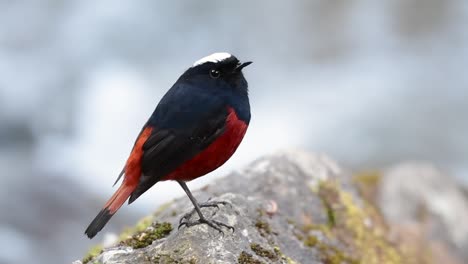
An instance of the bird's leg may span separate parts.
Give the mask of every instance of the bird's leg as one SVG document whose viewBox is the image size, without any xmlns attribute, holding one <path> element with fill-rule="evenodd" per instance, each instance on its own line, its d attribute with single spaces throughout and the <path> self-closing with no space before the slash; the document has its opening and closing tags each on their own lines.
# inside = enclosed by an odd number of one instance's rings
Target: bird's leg
<svg viewBox="0 0 468 264">
<path fill-rule="evenodd" d="M 209 226 L 222 233 L 221 227 L 225 227 L 233 230 L 234 231 L 233 227 L 218 221 L 214 220 L 209 220 L 205 218 L 201 211 L 201 207 L 220 207 L 217 205 L 221 204 L 225 205 L 229 203 L 225 202 L 208 202 L 203 204 L 199 204 L 191 193 L 187 186 L 185 182 L 179 180 L 178 182 L 184 190 L 194 206 L 194 210 L 183 216 L 180 221 L 179 228 L 184 225 L 187 227 L 189 227 L 201 224 L 205 224 Z M 195 210 L 199 216 L 199 220 L 192 222 L 188 220 Z"/>
</svg>

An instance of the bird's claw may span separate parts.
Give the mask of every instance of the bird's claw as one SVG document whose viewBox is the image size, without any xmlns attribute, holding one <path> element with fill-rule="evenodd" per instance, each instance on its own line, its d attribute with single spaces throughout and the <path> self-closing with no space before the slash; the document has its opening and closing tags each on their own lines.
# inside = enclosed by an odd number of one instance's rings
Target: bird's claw
<svg viewBox="0 0 468 264">
<path fill-rule="evenodd" d="M 205 224 L 211 227 L 219 232 L 223 235 L 224 235 L 224 233 L 221 228 L 224 227 L 230 229 L 234 232 L 234 227 L 228 225 L 218 221 L 214 220 L 208 220 L 204 217 L 201 215 L 200 219 L 199 219 L 195 221 L 190 221 L 191 216 L 197 211 L 194 209 L 182 216 L 181 220 L 180 218 L 178 229 L 179 229 L 183 226 L 186 226 L 188 228 L 197 225 L 201 224 Z M 232 209 L 232 205 L 230 203 L 223 201 L 210 201 L 211 197 L 207 202 L 198 204 L 199 208 L 208 207 L 216 207 L 218 210 L 220 204 L 224 206 L 229 205 Z M 213 217 L 216 213 L 216 210 L 212 215 Z"/>
<path fill-rule="evenodd" d="M 195 209 L 193 209 L 193 210 L 185 214 L 180 218 L 179 223 L 179 230 L 180 228 L 180 224 L 185 220 L 189 221 L 187 220 L 190 219 L 192 215 L 195 211 Z"/>
<path fill-rule="evenodd" d="M 221 204 L 224 206 L 229 205 L 232 209 L 232 205 L 230 203 L 223 201 L 216 201 L 210 202 L 211 197 L 207 202 L 203 203 L 200 203 L 199 206 L 200 208 L 209 207 L 217 207 L 215 208 L 219 209 L 219 204 Z M 179 219 L 179 224 L 180 224 L 185 220 L 187 220 L 187 222 L 196 211 L 197 210 L 193 209 L 191 211 L 182 216 L 180 220 Z M 214 212 L 212 216 L 215 214 Z"/>
<path fill-rule="evenodd" d="M 201 224 L 205 224 L 211 227 L 216 230 L 224 236 L 224 233 L 221 228 L 224 227 L 232 230 L 233 233 L 235 231 L 234 227 L 218 221 L 214 220 L 208 220 L 204 218 L 201 218 L 197 220 L 192 222 L 186 221 L 180 223 L 178 227 L 178 229 L 183 226 L 185 225 L 187 228 Z"/>
</svg>

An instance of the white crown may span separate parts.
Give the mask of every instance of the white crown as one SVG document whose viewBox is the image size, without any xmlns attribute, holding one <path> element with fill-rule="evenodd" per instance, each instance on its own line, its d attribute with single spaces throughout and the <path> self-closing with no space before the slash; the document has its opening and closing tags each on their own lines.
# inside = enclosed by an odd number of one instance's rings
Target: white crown
<svg viewBox="0 0 468 264">
<path fill-rule="evenodd" d="M 214 53 L 208 56 L 202 58 L 194 63 L 193 66 L 197 66 L 207 62 L 211 62 L 216 63 L 227 59 L 231 57 L 232 57 L 232 55 L 228 53 L 224 52 L 220 52 L 218 53 Z"/>
</svg>

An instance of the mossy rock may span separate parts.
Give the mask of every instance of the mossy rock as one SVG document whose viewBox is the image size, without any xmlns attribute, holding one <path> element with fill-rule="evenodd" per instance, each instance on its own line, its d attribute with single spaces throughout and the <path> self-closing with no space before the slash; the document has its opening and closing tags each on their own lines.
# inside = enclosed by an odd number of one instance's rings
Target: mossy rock
<svg viewBox="0 0 468 264">
<path fill-rule="evenodd" d="M 371 199 L 380 185 L 380 176 L 378 172 L 361 173 L 350 178 L 323 156 L 315 155 L 307 157 L 301 155 L 286 157 L 282 154 L 258 161 L 247 169 L 236 173 L 232 176 L 222 179 L 194 194 L 200 202 L 210 197 L 216 200 L 225 201 L 232 205 L 215 208 L 202 208 L 204 215 L 208 218 L 234 226 L 236 231 L 221 233 L 204 225 L 184 227 L 177 231 L 172 231 L 172 225 L 178 225 L 180 216 L 192 208 L 189 200 L 185 197 L 173 201 L 170 206 L 166 205 L 150 216 L 139 221 L 135 227 L 127 229 L 121 236 L 121 242 L 116 246 L 104 249 L 105 253 L 93 258 L 98 250 L 86 258 L 92 261 L 100 261 L 104 264 L 137 263 L 231 263 L 256 264 L 260 263 L 285 264 L 311 263 L 334 264 L 373 264 L 377 263 L 390 264 L 433 264 L 430 257 L 420 258 L 421 253 L 428 255 L 426 251 L 414 250 L 395 236 L 390 237 L 390 228 Z M 196 220 L 197 215 L 191 217 Z M 442 262 L 448 264 L 454 262 Z"/>
<path fill-rule="evenodd" d="M 86 254 L 84 258 L 82 259 L 82 263 L 85 264 L 89 262 L 94 258 L 97 256 L 101 253 L 102 253 L 103 249 L 102 245 L 97 245 L 93 247 L 86 253 Z"/>
<path fill-rule="evenodd" d="M 298 237 L 303 241 L 304 245 L 318 250 L 321 259 L 324 263 L 337 264 L 343 263 L 390 264 L 394 264 L 405 263 L 405 257 L 396 245 L 392 244 L 386 235 L 388 230 L 384 224 L 378 211 L 365 201 L 356 202 L 350 193 L 342 189 L 339 183 L 334 180 L 321 181 L 317 189 L 312 190 L 319 196 L 322 201 L 325 213 L 328 220 L 326 224 L 322 225 L 314 225 L 310 224 L 299 228 L 301 234 Z"/>
<path fill-rule="evenodd" d="M 136 249 L 146 247 L 152 244 L 156 240 L 163 238 L 170 234 L 173 229 L 172 224 L 165 222 L 161 223 L 153 223 L 151 224 L 143 230 L 136 233 L 131 236 L 131 237 L 120 242 L 121 245 L 129 246 Z"/>
</svg>

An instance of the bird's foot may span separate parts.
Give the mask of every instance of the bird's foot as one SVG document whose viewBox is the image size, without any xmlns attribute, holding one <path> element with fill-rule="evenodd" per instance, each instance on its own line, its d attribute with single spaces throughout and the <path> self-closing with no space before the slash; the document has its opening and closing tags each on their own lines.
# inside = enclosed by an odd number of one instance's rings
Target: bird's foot
<svg viewBox="0 0 468 264">
<path fill-rule="evenodd" d="M 205 224 L 211 227 L 219 232 L 223 235 L 224 235 L 224 233 L 221 228 L 224 227 L 232 230 L 233 233 L 235 231 L 234 227 L 215 220 L 208 220 L 203 217 L 195 221 L 184 221 L 180 223 L 178 229 L 183 226 L 185 225 L 187 228 L 198 225 L 203 224 Z"/>
<path fill-rule="evenodd" d="M 223 234 L 225 234 L 224 233 L 221 228 L 224 227 L 230 229 L 234 232 L 234 227 L 228 225 L 218 221 L 214 220 L 210 220 L 206 219 L 203 215 L 199 215 L 199 219 L 195 221 L 190 221 L 190 220 L 192 216 L 196 211 L 195 207 L 194 209 L 187 213 L 180 219 L 178 229 L 183 226 L 190 227 L 195 226 L 201 224 L 205 224 L 209 226 Z M 208 207 L 216 207 L 218 210 L 220 204 L 224 206 L 228 205 L 232 207 L 233 206 L 229 203 L 224 201 L 206 201 L 208 202 L 198 204 L 199 208 Z M 211 215 L 211 216 L 215 216 L 216 211 Z"/>
<path fill-rule="evenodd" d="M 229 205 L 232 207 L 233 206 L 229 203 L 224 201 L 206 201 L 208 202 L 198 204 L 200 208 L 209 207 L 216 207 L 218 210 L 220 204 L 224 206 Z M 180 225 L 184 220 L 188 222 L 191 217 L 196 211 L 195 207 L 194 209 L 182 216 L 179 222 Z M 211 215 L 214 216 L 215 212 Z"/>
</svg>

